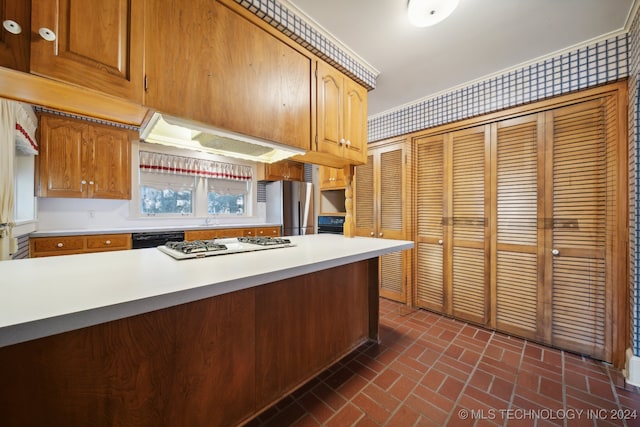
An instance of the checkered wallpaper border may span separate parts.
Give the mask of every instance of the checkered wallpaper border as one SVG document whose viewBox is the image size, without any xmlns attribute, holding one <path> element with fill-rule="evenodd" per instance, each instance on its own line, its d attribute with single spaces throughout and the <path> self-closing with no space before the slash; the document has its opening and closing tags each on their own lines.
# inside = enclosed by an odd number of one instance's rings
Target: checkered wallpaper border
<svg viewBox="0 0 640 427">
<path fill-rule="evenodd" d="M 363 85 L 370 90 L 375 88 L 376 76 L 359 62 L 346 53 L 305 21 L 282 5 L 274 0 L 233 0 L 263 20 L 328 63 L 339 69 Z"/>
<path fill-rule="evenodd" d="M 428 99 L 389 113 L 374 117 L 369 119 L 368 128 L 369 142 L 376 141 L 507 108 L 590 87 L 619 79 L 628 75 L 628 40 L 625 34 L 526 66 L 492 78 Z"/>
</svg>

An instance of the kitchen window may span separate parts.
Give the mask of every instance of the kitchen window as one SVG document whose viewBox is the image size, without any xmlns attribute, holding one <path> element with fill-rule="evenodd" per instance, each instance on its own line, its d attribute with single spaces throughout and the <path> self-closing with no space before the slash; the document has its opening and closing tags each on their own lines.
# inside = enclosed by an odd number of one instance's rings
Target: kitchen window
<svg viewBox="0 0 640 427">
<path fill-rule="evenodd" d="M 140 180 L 140 199 L 141 203 L 140 212 L 144 215 L 192 215 L 195 184 L 195 177 L 175 176 L 169 181 L 165 175 L 154 173 L 142 172 Z"/>
<path fill-rule="evenodd" d="M 250 216 L 250 208 L 253 168 L 248 166 L 203 159 L 146 151 L 139 151 L 139 216 L 181 217 L 236 216 Z"/>
</svg>

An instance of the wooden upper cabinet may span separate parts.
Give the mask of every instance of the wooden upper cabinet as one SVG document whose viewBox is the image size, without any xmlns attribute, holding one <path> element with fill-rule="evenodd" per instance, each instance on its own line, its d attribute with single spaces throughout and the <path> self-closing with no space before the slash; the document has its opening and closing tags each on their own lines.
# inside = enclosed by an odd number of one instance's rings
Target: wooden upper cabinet
<svg viewBox="0 0 640 427">
<path fill-rule="evenodd" d="M 12 21 L 11 26 L 17 34 L 11 32 L 4 28 L 0 28 L 0 66 L 27 72 L 29 69 L 29 64 L 31 16 L 31 2 L 27 0 L 5 0 L 0 2 L 0 22 Z"/>
<path fill-rule="evenodd" d="M 188 2 L 176 2 L 169 0 L 146 0 L 145 34 L 152 34 L 145 41 L 147 87 L 144 104 L 163 112 L 233 131 L 308 150 L 311 145 L 311 58 L 276 37 L 251 20 L 256 18 L 234 9 L 243 9 L 234 3 L 206 0 L 196 0 Z"/>
<path fill-rule="evenodd" d="M 340 168 L 336 168 L 325 166 L 321 166 L 319 169 L 319 173 L 320 189 L 323 190 L 328 189 L 345 188 L 346 184 L 344 169 Z"/>
<path fill-rule="evenodd" d="M 33 0 L 31 20 L 31 73 L 75 84 L 141 103 L 143 86 L 143 42 L 144 0 Z M 41 34 L 47 31 L 56 39 L 48 42 Z"/>
<path fill-rule="evenodd" d="M 276 181 L 280 180 L 299 181 L 304 181 L 304 164 L 295 161 L 283 160 L 275 163 L 267 164 L 262 163 L 258 164 L 258 180 Z"/>
<path fill-rule="evenodd" d="M 42 115 L 40 121 L 40 154 L 36 157 L 38 165 L 37 196 L 45 197 L 92 198 L 115 199 L 130 199 L 131 189 L 130 162 L 130 141 L 134 136 L 131 131 L 113 127 L 85 122 L 72 118 Z"/>
<path fill-rule="evenodd" d="M 317 151 L 345 158 L 361 165 L 366 162 L 367 144 L 367 92 L 365 88 L 355 82 L 333 67 L 319 60 L 317 66 Z"/>
</svg>

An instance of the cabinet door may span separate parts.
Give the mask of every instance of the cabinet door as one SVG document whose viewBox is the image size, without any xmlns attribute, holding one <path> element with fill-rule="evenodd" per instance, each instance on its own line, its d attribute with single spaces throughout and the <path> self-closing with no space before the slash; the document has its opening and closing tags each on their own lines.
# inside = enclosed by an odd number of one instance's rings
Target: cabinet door
<svg viewBox="0 0 640 427">
<path fill-rule="evenodd" d="M 0 3 L 0 23 L 10 19 L 22 28 L 20 34 L 14 34 L 3 28 L 0 29 L 0 66 L 6 67 L 27 72 L 29 71 L 30 40 L 31 16 L 31 2 L 27 0 L 5 0 Z"/>
<path fill-rule="evenodd" d="M 112 127 L 94 125 L 91 134 L 92 158 L 90 162 L 92 169 L 91 177 L 89 183 L 89 197 L 107 199 L 131 199 L 131 188 L 130 141 L 133 137 L 129 131 Z"/>
<path fill-rule="evenodd" d="M 40 152 L 37 157 L 39 174 L 38 189 L 38 197 L 68 197 L 82 198 L 86 197 L 88 183 L 86 179 L 87 175 L 88 151 L 86 137 L 89 128 L 88 124 L 61 117 L 49 116 L 42 116 L 40 122 Z"/>
<path fill-rule="evenodd" d="M 288 168 L 287 175 L 286 179 L 293 181 L 304 181 L 304 164 L 298 162 L 288 161 Z"/>
<path fill-rule="evenodd" d="M 339 71 L 322 61 L 318 61 L 317 66 L 317 130 L 318 136 L 317 147 L 317 151 L 341 157 L 343 153 L 342 140 L 344 139 L 343 122 L 343 75 Z"/>
<path fill-rule="evenodd" d="M 405 239 L 406 210 L 407 202 L 405 195 L 406 176 L 404 143 L 399 143 L 375 149 L 375 156 L 379 157 L 377 170 L 379 176 L 377 177 L 379 190 L 378 203 L 377 236 L 381 238 L 398 239 Z M 405 261 L 409 259 L 403 255 L 404 251 L 382 256 L 380 262 L 380 295 L 401 302 L 406 302 L 407 274 L 410 266 Z"/>
<path fill-rule="evenodd" d="M 306 149 L 311 147 L 311 59 L 269 33 L 219 1 L 201 0 L 178 2 L 171 0 L 146 0 L 145 25 L 146 33 L 154 35 L 145 39 L 146 67 L 148 86 L 145 96 L 145 104 L 164 112 L 240 133 Z"/>
<path fill-rule="evenodd" d="M 355 235 L 365 237 L 372 237 L 376 235 L 375 213 L 375 205 L 376 191 L 374 179 L 374 157 L 370 154 L 367 158 L 367 164 L 355 167 L 354 187 L 355 195 L 354 211 L 355 225 Z"/>
<path fill-rule="evenodd" d="M 616 212 L 616 171 L 615 156 L 616 138 L 607 134 L 607 110 L 604 100 L 599 99 L 547 113 L 548 134 L 552 137 L 551 147 L 547 147 L 547 164 L 552 166 L 547 169 L 547 217 L 552 219 L 547 223 L 548 245 L 545 249 L 548 288 L 547 298 L 551 299 L 550 327 L 551 337 L 550 343 L 566 349 L 588 354 L 602 360 L 611 360 L 611 316 L 610 297 L 614 283 L 607 284 L 607 270 L 611 261 L 607 262 L 606 254 L 615 225 L 613 220 Z"/>
<path fill-rule="evenodd" d="M 444 222 L 447 215 L 445 200 L 445 171 L 446 167 L 444 146 L 445 138 L 442 134 L 437 136 L 420 138 L 416 142 L 415 160 L 416 164 L 416 244 L 415 242 L 417 264 L 416 269 L 416 302 L 418 306 L 441 312 L 445 312 L 445 272 L 446 268 L 444 254 L 451 244 L 445 240 L 445 231 Z"/>
<path fill-rule="evenodd" d="M 143 0 L 33 0 L 31 26 L 34 33 L 31 46 L 31 72 L 51 78 L 68 82 L 131 100 L 138 103 L 142 102 L 143 74 Z M 47 41 L 38 35 L 41 28 L 46 28 L 55 33 L 55 41 Z"/>
<path fill-rule="evenodd" d="M 488 217 L 489 211 L 487 190 L 489 179 L 488 169 L 490 132 L 487 125 L 451 133 L 449 149 L 451 156 L 451 197 L 448 203 L 451 216 L 447 221 L 451 229 L 451 313 L 459 318 L 481 324 L 488 320 L 488 297 L 489 277 L 488 273 L 489 239 Z"/>
<path fill-rule="evenodd" d="M 538 219 L 544 216 L 541 203 L 543 176 L 543 156 L 544 132 L 544 114 L 534 114 L 500 122 L 495 125 L 495 147 L 492 153 L 492 176 L 496 177 L 492 185 L 494 189 L 492 228 L 497 231 L 492 234 L 492 283 L 492 326 L 502 331 L 533 339 L 540 339 L 539 332 L 544 328 L 541 324 L 543 305 L 541 288 L 544 278 L 540 253 L 544 236 L 542 227 L 538 227 Z"/>
<path fill-rule="evenodd" d="M 345 89 L 344 134 L 345 143 L 344 148 L 344 156 L 349 159 L 362 164 L 366 160 L 367 146 L 367 92 L 365 88 L 350 79 L 345 77 Z"/>
</svg>

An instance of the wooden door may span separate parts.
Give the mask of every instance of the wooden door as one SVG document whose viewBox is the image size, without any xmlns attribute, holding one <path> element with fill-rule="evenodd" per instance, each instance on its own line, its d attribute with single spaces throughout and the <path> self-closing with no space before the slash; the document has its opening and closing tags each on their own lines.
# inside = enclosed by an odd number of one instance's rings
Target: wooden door
<svg viewBox="0 0 640 427">
<path fill-rule="evenodd" d="M 31 27 L 34 33 L 31 46 L 31 71 L 36 74 L 76 84 L 140 103 L 142 99 L 143 79 L 143 27 L 144 17 L 143 0 L 58 0 L 33 0 Z M 55 40 L 48 41 L 38 35 L 41 28 L 46 28 L 55 33 Z"/>
<path fill-rule="evenodd" d="M 91 138 L 92 156 L 91 160 L 92 170 L 89 186 L 89 197 L 105 199 L 131 199 L 131 181 L 130 142 L 134 137 L 129 131 L 113 127 L 94 125 L 92 129 Z"/>
<path fill-rule="evenodd" d="M 608 138 L 606 125 L 608 112 L 603 98 L 547 112 L 546 205 L 546 245 L 544 249 L 546 264 L 546 300 L 550 306 L 545 319 L 548 325 L 548 342 L 565 349 L 587 354 L 602 360 L 611 360 L 611 303 L 610 292 L 615 283 L 607 283 L 607 269 L 612 267 L 611 260 L 607 260 L 607 247 L 612 245 L 612 238 L 616 208 L 616 164 L 609 150 L 615 150 L 615 138 Z"/>
<path fill-rule="evenodd" d="M 5 0 L 0 2 L 0 22 L 4 22 L 7 20 L 13 21 L 21 27 L 21 32 L 17 34 L 12 33 L 3 28 L 0 29 L 0 66 L 6 67 L 27 72 L 29 71 L 30 40 L 31 16 L 31 1 L 19 0 Z"/>
<path fill-rule="evenodd" d="M 145 0 L 145 32 L 154 36 L 145 37 L 145 69 L 148 81 L 144 104 L 160 111 L 247 135 L 305 149 L 311 147 L 311 89 L 312 63 L 311 59 L 274 36 L 220 1 L 200 0 L 181 2 L 170 0 Z"/>
<path fill-rule="evenodd" d="M 367 92 L 365 88 L 345 76 L 344 81 L 344 97 L 345 95 L 344 103 L 345 107 L 344 116 L 344 156 L 349 159 L 355 162 L 362 163 L 366 160 L 367 146 Z"/>
<path fill-rule="evenodd" d="M 317 131 L 318 135 L 317 147 L 317 151 L 342 157 L 343 150 L 341 141 L 344 137 L 343 126 L 343 78 L 341 73 L 329 65 L 319 60 L 317 66 Z"/>
<path fill-rule="evenodd" d="M 488 125 L 449 133 L 450 140 L 447 149 L 451 159 L 450 177 L 451 187 L 448 209 L 451 215 L 446 221 L 451 231 L 451 250 L 444 255 L 451 257 L 451 281 L 448 293 L 451 297 L 449 312 L 458 318 L 484 325 L 488 320 L 489 302 L 488 298 L 489 284 L 488 258 L 489 254 L 489 229 L 488 225 L 489 207 L 489 195 L 487 190 L 489 182 L 489 156 L 490 134 Z"/>
<path fill-rule="evenodd" d="M 62 117 L 43 115 L 40 121 L 40 151 L 37 157 L 38 164 L 38 197 L 71 197 L 81 198 L 86 197 L 88 189 L 88 182 L 86 166 L 87 162 L 87 144 L 88 124 Z"/>
<path fill-rule="evenodd" d="M 374 156 L 369 154 L 365 165 L 355 167 L 354 186 L 355 196 L 354 211 L 355 235 L 363 237 L 374 237 L 377 231 L 376 224 L 376 198 L 377 190 L 374 175 Z"/>
<path fill-rule="evenodd" d="M 543 164 L 544 156 L 544 114 L 534 114 L 502 121 L 492 125 L 493 142 L 492 149 L 492 205 L 491 226 L 493 230 L 491 245 L 491 326 L 505 332 L 532 339 L 540 339 L 543 304 L 541 291 L 544 279 L 542 257 L 543 229 L 538 227 L 539 220 L 544 214 L 541 202 L 544 186 Z"/>
<path fill-rule="evenodd" d="M 375 170 L 377 175 L 374 179 L 378 182 L 379 194 L 377 198 L 378 202 L 377 213 L 377 238 L 405 239 L 406 235 L 405 226 L 405 219 L 408 200 L 405 195 L 406 177 L 404 141 L 399 143 L 385 146 L 373 150 L 377 159 Z M 380 257 L 380 295 L 401 302 L 406 302 L 406 280 L 409 267 L 405 262 L 410 258 L 403 256 L 404 252 L 397 252 Z"/>
<path fill-rule="evenodd" d="M 445 220 L 447 214 L 445 170 L 447 169 L 445 158 L 445 135 L 418 138 L 415 143 L 416 181 L 416 222 L 417 226 L 415 247 L 417 264 L 415 281 L 416 291 L 416 305 L 439 312 L 445 312 L 445 271 L 449 268 L 445 264 L 445 251 L 449 251 L 450 243 L 445 234 Z"/>
</svg>

